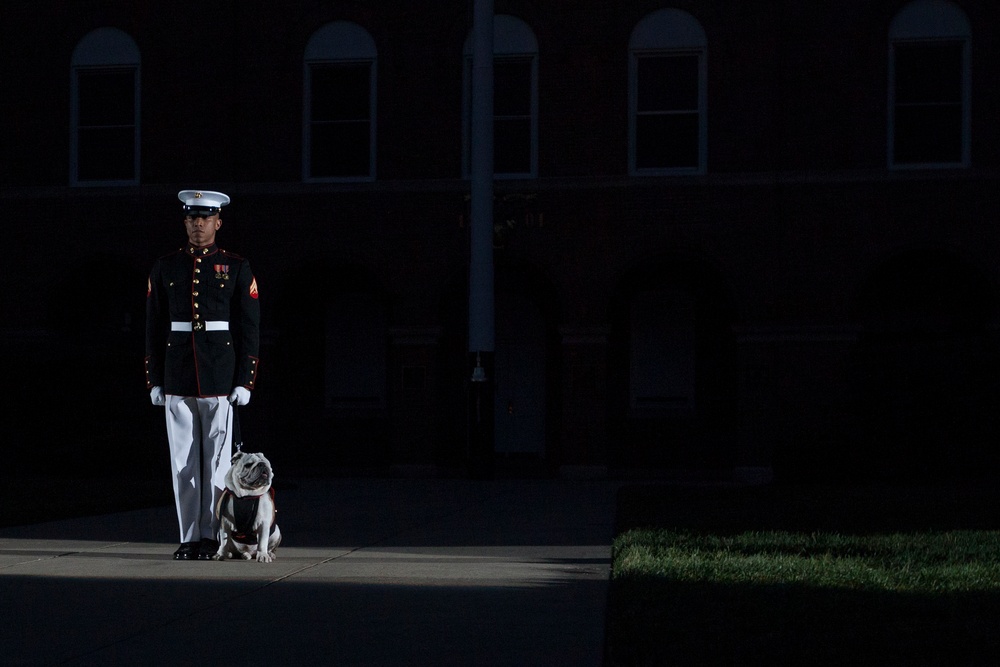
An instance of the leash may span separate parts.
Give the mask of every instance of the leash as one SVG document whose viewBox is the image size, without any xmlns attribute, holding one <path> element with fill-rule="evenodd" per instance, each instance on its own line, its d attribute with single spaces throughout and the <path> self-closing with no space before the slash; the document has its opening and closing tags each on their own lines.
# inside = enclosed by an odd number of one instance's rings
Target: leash
<svg viewBox="0 0 1000 667">
<path fill-rule="evenodd" d="M 230 405 L 233 413 L 233 423 L 232 427 L 233 431 L 232 444 L 235 449 L 231 454 L 235 456 L 236 452 L 241 452 L 243 443 L 239 419 L 239 412 L 237 403 L 235 401 Z"/>
</svg>

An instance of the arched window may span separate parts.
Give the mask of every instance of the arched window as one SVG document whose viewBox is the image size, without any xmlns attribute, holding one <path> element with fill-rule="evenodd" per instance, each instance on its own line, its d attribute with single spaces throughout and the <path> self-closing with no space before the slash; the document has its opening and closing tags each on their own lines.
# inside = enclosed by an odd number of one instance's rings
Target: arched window
<svg viewBox="0 0 1000 667">
<path fill-rule="evenodd" d="M 497 178 L 532 178 L 537 176 L 537 105 L 538 47 L 536 38 L 530 27 L 523 20 L 507 15 L 496 15 L 494 19 L 494 171 Z M 464 49 L 463 160 L 463 172 L 466 177 L 470 175 L 471 159 L 472 38 L 471 32 L 465 42 Z"/>
<path fill-rule="evenodd" d="M 303 176 L 306 181 L 365 181 L 375 179 L 375 148 L 376 72 L 377 52 L 374 40 L 366 30 L 353 23 L 338 21 L 325 26 L 312 35 L 305 48 L 304 63 Z"/>
<path fill-rule="evenodd" d="M 888 162 L 890 167 L 909 168 L 969 166 L 970 161 L 970 25 L 964 13 L 958 6 L 944 0 L 915 0 L 897 13 L 889 28 Z"/>
<path fill-rule="evenodd" d="M 629 166 L 631 174 L 704 173 L 706 166 L 707 39 L 701 24 L 689 13 L 676 9 L 661 9 L 646 16 L 634 28 L 629 41 Z"/>
<path fill-rule="evenodd" d="M 139 183 L 140 52 L 136 44 L 130 36 L 118 29 L 105 27 L 92 31 L 79 42 L 71 56 L 71 112 L 70 185 L 126 185 Z"/>
</svg>

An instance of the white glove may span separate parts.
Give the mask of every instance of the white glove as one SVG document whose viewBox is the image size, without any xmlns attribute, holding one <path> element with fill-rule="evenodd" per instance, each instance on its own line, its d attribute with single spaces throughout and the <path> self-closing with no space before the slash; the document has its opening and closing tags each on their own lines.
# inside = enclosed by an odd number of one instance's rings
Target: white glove
<svg viewBox="0 0 1000 667">
<path fill-rule="evenodd" d="M 241 406 L 249 404 L 251 392 L 244 387 L 239 386 L 234 388 L 228 398 L 229 402 Z"/>
<path fill-rule="evenodd" d="M 162 386 L 153 386 L 150 391 L 150 396 L 152 405 L 157 406 L 165 406 L 165 398 Z"/>
</svg>

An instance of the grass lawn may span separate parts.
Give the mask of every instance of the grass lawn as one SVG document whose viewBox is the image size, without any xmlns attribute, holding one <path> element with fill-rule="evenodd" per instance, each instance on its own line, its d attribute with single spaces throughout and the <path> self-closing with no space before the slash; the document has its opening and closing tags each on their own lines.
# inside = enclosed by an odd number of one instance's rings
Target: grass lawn
<svg viewBox="0 0 1000 667">
<path fill-rule="evenodd" d="M 990 486 L 818 488 L 772 486 L 752 489 L 651 486 L 623 487 L 619 500 L 608 615 L 609 665 L 775 665 L 1000 665 L 1000 494 Z"/>
</svg>

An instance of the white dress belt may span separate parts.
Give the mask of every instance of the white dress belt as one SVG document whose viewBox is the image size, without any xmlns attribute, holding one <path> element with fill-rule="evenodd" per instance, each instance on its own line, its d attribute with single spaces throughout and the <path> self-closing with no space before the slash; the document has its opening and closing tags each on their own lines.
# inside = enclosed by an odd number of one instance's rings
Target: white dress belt
<svg viewBox="0 0 1000 667">
<path fill-rule="evenodd" d="M 192 322 L 171 321 L 171 330 L 179 332 L 191 332 L 194 328 L 195 330 L 216 331 L 224 331 L 229 329 L 229 323 L 226 321 L 215 321 L 195 322 L 193 327 Z M 204 325 L 202 327 L 196 325 Z"/>
</svg>

